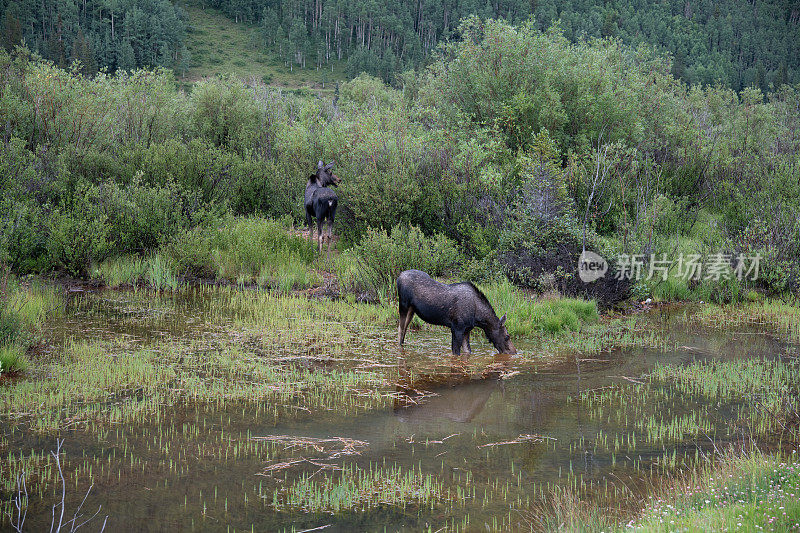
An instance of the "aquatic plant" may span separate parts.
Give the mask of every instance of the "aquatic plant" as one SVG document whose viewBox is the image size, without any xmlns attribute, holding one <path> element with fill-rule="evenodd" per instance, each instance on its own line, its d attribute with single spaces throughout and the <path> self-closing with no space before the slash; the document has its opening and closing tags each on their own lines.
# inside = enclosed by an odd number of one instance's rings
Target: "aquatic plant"
<svg viewBox="0 0 800 533">
<path fill-rule="evenodd" d="M 179 281 L 170 264 L 169 260 L 160 254 L 156 254 L 149 259 L 145 275 L 149 284 L 153 289 L 160 290 L 168 290 L 175 291 L 179 286 Z"/>
<path fill-rule="evenodd" d="M 441 482 L 429 474 L 424 474 L 419 470 L 413 469 L 405 470 L 396 465 L 389 467 L 371 463 L 368 468 L 361 468 L 352 464 L 343 465 L 339 474 L 327 476 L 319 480 L 307 475 L 302 476 L 284 490 L 276 489 L 272 496 L 272 504 L 275 509 L 280 510 L 300 509 L 306 512 L 326 512 L 335 513 L 347 510 L 365 510 L 380 506 L 406 506 L 413 503 L 422 506 L 444 501 L 449 497 Z"/>
</svg>

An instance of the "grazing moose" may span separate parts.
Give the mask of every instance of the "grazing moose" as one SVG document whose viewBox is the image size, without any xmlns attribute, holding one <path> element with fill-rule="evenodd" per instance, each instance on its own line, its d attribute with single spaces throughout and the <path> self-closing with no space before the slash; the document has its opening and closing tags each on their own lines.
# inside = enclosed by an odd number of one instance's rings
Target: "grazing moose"
<svg viewBox="0 0 800 533">
<path fill-rule="evenodd" d="M 332 171 L 334 162 L 325 165 L 319 160 L 316 173 L 310 176 L 305 191 L 305 198 L 304 202 L 306 213 L 306 223 L 309 228 L 309 238 L 313 241 L 313 234 L 312 217 L 316 218 L 318 229 L 319 252 L 321 253 L 325 236 L 323 229 L 325 220 L 328 219 L 328 258 L 330 253 L 330 243 L 332 235 L 332 231 L 338 200 L 337 194 L 329 186 L 338 186 L 341 180 Z"/>
<path fill-rule="evenodd" d="M 427 323 L 449 327 L 452 333 L 452 353 L 457 356 L 461 355 L 462 347 L 469 354 L 471 350 L 469 339 L 470 332 L 476 326 L 483 329 L 488 339 L 501 354 L 516 354 L 516 350 L 505 327 L 506 316 L 498 317 L 484 294 L 471 283 L 444 284 L 436 281 L 424 272 L 417 270 L 406 270 L 400 274 L 397 280 L 400 319 L 398 329 L 399 346 L 403 344 L 406 332 L 415 312 Z"/>
</svg>

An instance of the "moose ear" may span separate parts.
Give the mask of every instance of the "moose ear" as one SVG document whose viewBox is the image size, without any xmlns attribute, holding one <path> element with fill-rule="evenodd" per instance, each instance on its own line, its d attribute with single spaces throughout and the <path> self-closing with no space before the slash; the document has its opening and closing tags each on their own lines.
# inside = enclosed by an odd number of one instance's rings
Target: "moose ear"
<svg viewBox="0 0 800 533">
<path fill-rule="evenodd" d="M 319 170 L 323 169 L 324 165 L 322 160 L 321 160 L 319 161 L 318 162 L 317 169 Z"/>
<path fill-rule="evenodd" d="M 506 314 L 505 314 L 500 318 L 499 322 L 500 326 L 503 326 L 505 324 L 506 320 Z"/>
<path fill-rule="evenodd" d="M 324 167 L 324 170 L 328 171 L 332 169 L 334 167 L 335 163 L 334 161 L 331 161 L 329 164 Z"/>
</svg>

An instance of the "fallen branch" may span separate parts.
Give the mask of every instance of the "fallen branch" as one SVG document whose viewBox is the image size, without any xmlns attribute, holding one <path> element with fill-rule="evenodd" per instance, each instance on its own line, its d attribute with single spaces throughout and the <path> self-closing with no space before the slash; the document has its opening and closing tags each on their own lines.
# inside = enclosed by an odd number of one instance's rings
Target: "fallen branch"
<svg viewBox="0 0 800 533">
<path fill-rule="evenodd" d="M 478 448 L 499 446 L 504 445 L 519 444 L 527 442 L 539 443 L 545 440 L 557 440 L 556 438 L 538 435 L 528 434 L 520 435 L 514 440 L 505 441 L 490 443 L 478 446 Z"/>
</svg>

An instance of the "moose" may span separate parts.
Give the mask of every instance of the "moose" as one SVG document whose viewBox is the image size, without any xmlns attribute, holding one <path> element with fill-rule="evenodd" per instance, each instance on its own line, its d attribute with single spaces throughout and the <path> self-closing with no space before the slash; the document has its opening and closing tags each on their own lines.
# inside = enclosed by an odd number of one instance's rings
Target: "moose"
<svg viewBox="0 0 800 533">
<path fill-rule="evenodd" d="M 506 314 L 498 318 L 493 308 L 484 294 L 470 282 L 448 284 L 440 283 L 424 272 L 412 269 L 402 272 L 397 279 L 400 318 L 398 328 L 398 342 L 402 347 L 407 329 L 415 313 L 428 323 L 449 327 L 452 333 L 451 347 L 453 355 L 460 356 L 462 349 L 471 354 L 469 335 L 474 327 L 480 327 L 500 354 L 513 354 L 517 353 L 505 326 Z"/>
<path fill-rule="evenodd" d="M 304 203 L 306 214 L 306 223 L 309 228 L 309 239 L 313 241 L 314 236 L 313 231 L 312 218 L 316 218 L 318 229 L 319 253 L 322 253 L 323 242 L 327 239 L 323 230 L 325 220 L 328 219 L 328 232 L 327 236 L 328 246 L 328 258 L 330 254 L 330 243 L 332 235 L 332 231 L 338 200 L 337 194 L 328 186 L 337 186 L 341 181 L 332 171 L 335 163 L 331 162 L 325 166 L 321 160 L 317 166 L 317 170 L 315 174 L 310 175 L 306 186 Z"/>
</svg>

